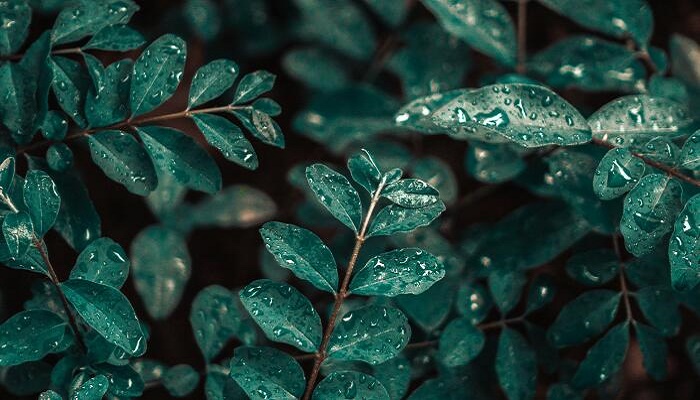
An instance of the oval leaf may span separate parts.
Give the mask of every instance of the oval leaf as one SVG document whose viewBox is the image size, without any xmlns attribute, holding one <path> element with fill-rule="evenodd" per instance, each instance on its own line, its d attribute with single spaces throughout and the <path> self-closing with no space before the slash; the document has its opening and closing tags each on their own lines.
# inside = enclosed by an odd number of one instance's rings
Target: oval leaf
<svg viewBox="0 0 700 400">
<path fill-rule="evenodd" d="M 230 365 L 230 375 L 246 393 L 250 398 L 293 399 L 300 398 L 304 392 L 306 380 L 302 369 L 296 360 L 284 352 L 268 347 L 238 347 L 234 352 Z"/>
<path fill-rule="evenodd" d="M 318 199 L 333 216 L 356 233 L 359 231 L 362 217 L 362 207 L 359 195 L 349 182 L 346 177 L 338 173 L 326 166 L 321 164 L 315 164 L 306 168 L 306 177 L 310 187 Z"/>
</svg>

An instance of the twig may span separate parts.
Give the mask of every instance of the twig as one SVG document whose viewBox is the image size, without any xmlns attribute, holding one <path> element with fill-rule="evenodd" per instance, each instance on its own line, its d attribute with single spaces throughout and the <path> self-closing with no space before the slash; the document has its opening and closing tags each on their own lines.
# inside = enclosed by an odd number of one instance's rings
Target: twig
<svg viewBox="0 0 700 400">
<path fill-rule="evenodd" d="M 527 51 L 526 47 L 527 31 L 527 4 L 528 0 L 518 0 L 518 7 L 517 16 L 518 20 L 517 29 L 517 61 L 516 72 L 523 75 L 526 71 L 526 64 L 525 66 Z"/>
<path fill-rule="evenodd" d="M 80 47 L 73 47 L 71 48 L 57 49 L 50 52 L 51 55 L 56 55 L 77 54 L 82 54 L 83 52 Z M 3 56 L 0 56 L 0 61 L 13 61 L 20 60 L 26 55 L 23 53 L 19 54 L 15 54 Z"/>
<path fill-rule="evenodd" d="M 624 273 L 625 265 L 621 248 L 619 241 L 618 233 L 614 233 L 612 238 L 614 251 L 618 259 L 620 267 L 619 275 L 620 283 L 620 290 L 623 296 L 623 300 L 625 305 L 626 315 L 627 322 L 634 321 L 631 305 L 629 297 L 629 292 Z"/>
</svg>

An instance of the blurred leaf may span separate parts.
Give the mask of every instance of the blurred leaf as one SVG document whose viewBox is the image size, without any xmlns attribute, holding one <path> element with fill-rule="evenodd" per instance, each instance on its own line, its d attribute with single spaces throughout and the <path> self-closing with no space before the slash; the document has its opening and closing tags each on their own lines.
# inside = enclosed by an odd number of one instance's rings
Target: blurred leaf
<svg viewBox="0 0 700 400">
<path fill-rule="evenodd" d="M 79 2 L 72 4 L 61 11 L 56 19 L 52 32 L 51 38 L 54 45 L 73 42 L 77 41 L 87 36 L 95 34 L 107 26 L 123 24 L 127 23 L 135 12 L 139 10 L 139 6 L 130 0 L 98 0 L 94 2 Z"/>
<path fill-rule="evenodd" d="M 287 52 L 282 60 L 282 65 L 287 73 L 292 77 L 300 81 L 311 88 L 322 91 L 339 89 L 349 83 L 349 73 L 345 65 L 331 53 L 322 49 L 314 47 L 305 47 L 303 48 L 297 48 Z"/>
<path fill-rule="evenodd" d="M 485 143 L 481 143 L 474 141 L 467 151 L 465 162 L 467 171 L 478 181 L 486 183 L 499 183 L 511 180 L 517 176 L 525 169 L 526 165 L 519 153 L 513 149 L 505 145 L 494 145 Z"/>
<path fill-rule="evenodd" d="M 445 328 L 440 336 L 439 345 L 439 357 L 442 363 L 449 367 L 455 367 L 467 364 L 479 355 L 485 344 L 485 338 L 483 333 L 466 318 L 459 318 L 451 321 Z"/>
<path fill-rule="evenodd" d="M 621 367 L 625 357 L 629 343 L 629 327 L 627 323 L 621 323 L 612 328 L 592 347 L 588 351 L 585 358 L 579 366 L 572 380 L 572 386 L 579 388 L 587 388 L 600 384 L 613 376 Z"/>
<path fill-rule="evenodd" d="M 587 286 L 600 286 L 614 279 L 618 274 L 620 262 L 612 249 L 597 249 L 574 254 L 568 261 L 566 265 L 566 272 L 570 277 L 578 282 Z"/>
<path fill-rule="evenodd" d="M 269 195 L 253 187 L 245 185 L 232 185 L 207 198 L 189 210 L 188 216 L 196 227 L 200 227 L 245 228 L 258 225 L 264 221 L 269 220 L 277 211 L 277 207 Z"/>
<path fill-rule="evenodd" d="M 170 395 L 174 397 L 184 397 L 193 392 L 198 386 L 200 377 L 198 372 L 192 367 L 186 364 L 179 364 L 168 369 L 161 378 L 161 382 Z"/>
<path fill-rule="evenodd" d="M 505 328 L 501 333 L 498 344 L 495 367 L 499 383 L 509 400 L 530 399 L 534 398 L 536 389 L 537 367 L 535 354 L 523 337 L 515 331 L 509 328 Z"/>
<path fill-rule="evenodd" d="M 192 303 L 189 318 L 197 343 L 204 356 L 206 363 L 218 355 L 230 339 L 236 336 L 241 322 L 241 317 L 238 307 L 238 300 L 235 294 L 222 286 L 212 285 L 201 290 L 197 295 Z"/>
<path fill-rule="evenodd" d="M 640 323 L 635 323 L 636 336 L 643 356 L 643 365 L 648 374 L 655 380 L 660 381 L 665 380 L 667 376 L 667 354 L 668 352 L 667 345 L 663 337 L 653 328 Z"/>
<path fill-rule="evenodd" d="M 635 293 L 635 297 L 643 315 L 650 324 L 659 331 L 662 336 L 667 337 L 675 336 L 680 331 L 681 321 L 681 315 L 678 309 L 678 302 L 673 291 L 662 287 L 652 287 L 654 286 L 641 289 Z"/>
<path fill-rule="evenodd" d="M 488 285 L 493 299 L 500 311 L 502 315 L 506 315 L 519 303 L 522 292 L 527 281 L 525 274 L 523 272 L 502 268 L 496 268 L 488 276 Z"/>
<path fill-rule="evenodd" d="M 583 343 L 603 332 L 613 320 L 617 312 L 621 296 L 618 292 L 605 289 L 597 289 L 583 293 L 563 307 L 553 324 L 549 327 L 548 338 L 552 344 L 560 348 Z"/>
<path fill-rule="evenodd" d="M 452 309 L 452 305 L 455 299 L 457 286 L 448 279 L 441 279 L 425 291 L 417 295 L 409 294 L 396 296 L 394 299 L 395 302 L 409 318 L 426 332 L 432 332 L 444 323 Z"/>
</svg>

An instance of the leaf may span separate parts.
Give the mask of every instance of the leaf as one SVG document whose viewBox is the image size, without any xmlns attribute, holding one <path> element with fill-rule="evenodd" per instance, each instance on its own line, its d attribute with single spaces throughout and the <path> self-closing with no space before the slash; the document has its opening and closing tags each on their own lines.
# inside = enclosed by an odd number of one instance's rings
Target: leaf
<svg viewBox="0 0 700 400">
<path fill-rule="evenodd" d="M 682 206 L 681 202 L 682 188 L 678 182 L 665 175 L 655 173 L 643 177 L 638 185 L 629 193 L 625 199 L 622 217 L 620 224 L 620 231 L 625 240 L 625 248 L 636 256 L 641 256 L 650 252 L 673 228 L 672 223 L 680 211 Z"/>
<path fill-rule="evenodd" d="M 681 150 L 681 153 L 679 159 L 679 167 L 689 169 L 695 171 L 700 170 L 700 129 L 687 138 Z"/>
<path fill-rule="evenodd" d="M 159 169 L 170 174 L 180 183 L 192 189 L 209 193 L 214 193 L 222 188 L 221 174 L 216 164 L 209 154 L 196 143 L 193 139 L 182 132 L 174 129 L 156 126 L 148 126 L 136 128 L 154 165 Z"/>
<path fill-rule="evenodd" d="M 85 322 L 107 340 L 121 348 L 128 353 L 134 355 L 141 355 L 145 350 L 145 338 L 133 309 L 127 298 L 115 288 L 81 279 L 71 279 L 60 284 L 65 296 Z"/>
<path fill-rule="evenodd" d="M 53 226 L 57 218 L 61 202 L 60 196 L 58 195 L 56 185 L 48 174 L 40 170 L 31 170 L 26 174 L 23 193 L 26 206 L 33 225 L 34 232 L 41 237 Z"/>
<path fill-rule="evenodd" d="M 394 358 L 409 342 L 411 334 L 411 329 L 406 318 L 401 311 L 395 308 L 374 305 L 370 305 L 345 313 L 333 330 L 328 346 L 328 357 L 332 359 L 362 361 L 375 365 Z"/>
<path fill-rule="evenodd" d="M 265 193 L 248 185 L 232 185 L 199 203 L 189 210 L 192 223 L 199 227 L 217 227 L 228 228 L 232 227 L 245 228 L 258 225 L 263 222 L 270 219 L 277 211 L 276 203 Z"/>
<path fill-rule="evenodd" d="M 636 292 L 635 297 L 642 313 L 646 319 L 653 327 L 657 329 L 662 336 L 667 337 L 672 337 L 678 334 L 682 320 L 681 315 L 678 309 L 679 305 L 674 292 L 670 288 L 650 286 L 641 289 Z"/>
<path fill-rule="evenodd" d="M 578 282 L 587 286 L 600 286 L 610 281 L 618 275 L 620 263 L 615 253 L 610 249 L 598 249 L 574 254 L 568 261 L 566 265 L 566 272 L 570 277 Z"/>
<path fill-rule="evenodd" d="M 85 111 L 86 117 L 90 125 L 94 127 L 100 127 L 115 124 L 128 118 L 129 114 L 128 107 L 131 83 L 131 77 L 133 66 L 132 60 L 125 59 L 111 64 L 104 70 L 99 64 L 99 80 L 93 79 L 93 88 L 89 89 L 85 101 Z M 92 59 L 86 56 L 86 60 Z"/>
<path fill-rule="evenodd" d="M 338 287 L 338 274 L 335 260 L 331 252 L 321 239 L 312 232 L 303 228 L 294 225 L 277 222 L 268 222 L 260 229 L 260 233 L 268 250 L 275 258 L 281 267 L 289 269 L 298 277 L 311 283 L 319 289 L 335 294 Z"/>
<path fill-rule="evenodd" d="M 373 157 L 368 151 L 363 149 L 362 151 L 354 155 L 348 159 L 347 166 L 354 181 L 364 188 L 371 196 L 378 187 L 382 178 L 382 174 Z"/>
<path fill-rule="evenodd" d="M 125 25 L 111 25 L 105 27 L 95 34 L 81 49 L 86 50 L 118 51 L 123 52 L 139 48 L 144 45 L 146 41 L 141 33 Z"/>
<path fill-rule="evenodd" d="M 3 196 L 7 196 L 10 192 L 13 186 L 12 186 L 15 175 L 15 157 L 6 157 L 0 165 L 0 191 Z"/>
<path fill-rule="evenodd" d="M 445 328 L 440 336 L 439 343 L 439 357 L 442 363 L 448 367 L 456 367 L 466 365 L 479 355 L 485 344 L 485 337 L 481 330 L 474 326 L 468 318 L 459 318 L 451 321 Z"/>
<path fill-rule="evenodd" d="M 47 391 L 40 393 L 38 400 L 63 400 L 63 397 L 59 394 L 52 390 L 47 390 Z"/>
<path fill-rule="evenodd" d="M 241 79 L 236 89 L 232 104 L 239 104 L 247 102 L 256 98 L 260 95 L 271 90 L 274 84 L 276 76 L 267 71 L 261 70 L 244 75 Z"/>
<path fill-rule="evenodd" d="M 395 296 L 394 301 L 410 319 L 426 332 L 431 332 L 444 323 L 452 309 L 457 287 L 454 283 L 446 279 L 441 279 L 421 294 L 415 295 L 410 294 Z"/>
<path fill-rule="evenodd" d="M 206 376 L 205 383 L 205 392 L 207 400 L 224 400 L 241 398 L 245 398 L 246 394 L 239 386 L 229 375 L 229 368 L 217 365 L 218 364 L 210 364 L 210 369 Z"/>
<path fill-rule="evenodd" d="M 290 355 L 270 347 L 240 347 L 235 350 L 230 366 L 230 375 L 247 394 L 252 398 L 296 399 L 301 397 L 304 391 L 306 380 L 302 368 Z"/>
<path fill-rule="evenodd" d="M 227 342 L 237 334 L 241 323 L 241 315 L 238 308 L 238 300 L 236 295 L 224 287 L 217 285 L 211 285 L 201 290 L 193 301 L 189 316 L 190 323 L 194 332 L 194 336 L 207 364 L 222 351 Z"/>
<path fill-rule="evenodd" d="M 641 143 L 633 145 L 632 148 L 637 154 L 650 160 L 673 167 L 677 163 L 680 152 L 680 148 L 669 138 L 661 136 L 652 139 L 642 145 Z"/>
<path fill-rule="evenodd" d="M 574 107 L 549 89 L 542 86 L 530 84 L 498 84 L 484 87 L 464 93 L 444 105 L 433 114 L 433 122 L 442 128 L 452 130 L 452 135 L 459 135 L 488 142 L 503 142 L 504 138 L 527 148 L 551 145 L 567 146 L 585 143 L 591 141 L 591 134 L 587 122 Z"/>
<path fill-rule="evenodd" d="M 600 162 L 593 177 L 593 187 L 597 196 L 603 200 L 611 200 L 622 195 L 635 187 L 644 174 L 645 170 L 645 163 L 639 157 L 635 156 L 626 148 L 613 148 L 607 152 Z"/>
<path fill-rule="evenodd" d="M 179 364 L 168 369 L 161 378 L 161 382 L 170 395 L 174 397 L 182 397 L 186 396 L 195 390 L 199 383 L 199 374 L 192 366 L 185 364 Z"/>
<path fill-rule="evenodd" d="M 457 297 L 457 310 L 459 314 L 468 318 L 475 325 L 483 321 L 489 313 L 493 305 L 493 301 L 488 290 L 482 285 L 478 283 L 463 283 L 459 289 Z"/>
<path fill-rule="evenodd" d="M 494 145 L 483 143 L 473 142 L 469 148 L 465 160 L 466 170 L 478 181 L 486 183 L 501 183 L 511 180 L 520 174 L 526 168 L 526 164 L 519 153 L 512 148 L 505 145 Z"/>
<path fill-rule="evenodd" d="M 149 315 L 158 320 L 167 318 L 178 305 L 191 273 L 191 262 L 185 239 L 182 235 L 175 231 L 159 225 L 153 225 L 140 232 L 132 242 L 130 251 L 132 266 L 132 274 L 136 290 L 140 296 Z"/>
<path fill-rule="evenodd" d="M 103 398 L 109 387 L 109 382 L 105 375 L 98 375 L 85 382 L 72 393 L 71 399 L 76 400 L 90 400 Z"/>
<path fill-rule="evenodd" d="M 0 342 L 7 345 L 0 347 L 0 365 L 5 366 L 17 365 L 30 361 L 41 360 L 45 355 L 63 350 L 63 340 L 67 330 L 67 324 L 61 317 L 49 311 L 43 310 L 29 310 L 15 314 L 0 325 Z"/>
<path fill-rule="evenodd" d="M 362 207 L 360 198 L 357 192 L 350 184 L 347 178 L 322 164 L 315 164 L 306 168 L 306 176 L 309 186 L 323 206 L 337 219 L 356 233 L 359 232 L 362 216 Z"/>
<path fill-rule="evenodd" d="M 4 22 L 0 28 L 0 55 L 7 55 L 14 54 L 21 46 L 27 37 L 31 20 L 32 10 L 25 0 L 11 0 L 0 5 L 0 16 Z"/>
<path fill-rule="evenodd" d="M 364 0 L 371 9 L 386 23 L 395 28 L 402 22 L 409 12 L 409 8 L 407 4 L 390 0 Z"/>
<path fill-rule="evenodd" d="M 556 287 L 553 277 L 547 274 L 538 274 L 532 281 L 529 287 L 526 302 L 526 313 L 530 313 L 539 309 L 552 302 L 556 293 Z"/>
<path fill-rule="evenodd" d="M 403 294 L 420 294 L 429 288 L 436 282 L 443 278 L 445 274 L 445 269 L 441 262 L 433 255 L 417 248 L 406 248 L 386 252 L 373 257 L 360 269 L 354 273 L 349 289 L 350 293 L 370 296 L 375 295 L 392 297 Z"/>
<path fill-rule="evenodd" d="M 395 114 L 393 119 L 396 126 L 426 134 L 450 134 L 452 130 L 438 126 L 433 120 L 434 113 L 442 107 L 454 99 L 464 94 L 469 92 L 469 89 L 457 89 L 441 93 L 437 93 L 416 99 L 405 105 Z M 454 137 L 460 139 L 459 135 Z"/>
<path fill-rule="evenodd" d="M 2 224 L 2 229 L 5 241 L 12 257 L 17 258 L 23 257 L 34 239 L 34 230 L 30 216 L 24 212 L 20 212 L 18 213 L 11 213 L 6 215 Z"/>
<path fill-rule="evenodd" d="M 295 288 L 285 283 L 280 283 L 265 279 L 261 279 L 251 283 L 242 290 L 239 295 L 244 306 L 269 339 L 273 341 L 289 344 L 305 352 L 315 352 L 321 343 L 322 331 L 320 317 L 307 298 Z"/>
<path fill-rule="evenodd" d="M 0 83 L 6 91 L 1 104 L 0 102 L 0 115 L 3 125 L 9 130 L 12 137 L 16 141 L 20 143 L 26 143 L 31 140 L 34 130 L 34 120 L 37 110 L 34 96 L 36 89 L 36 81 L 32 78 L 27 70 L 20 65 L 11 62 L 7 62 L 0 65 Z"/>
<path fill-rule="evenodd" d="M 620 369 L 625 358 L 629 342 L 629 328 L 627 323 L 620 323 L 612 328 L 592 347 L 587 352 L 586 356 L 579 366 L 572 380 L 572 385 L 577 388 L 588 388 L 599 384 L 607 380 Z"/>
<path fill-rule="evenodd" d="M 537 370 L 537 366 L 535 354 L 526 341 L 519 333 L 509 328 L 505 328 L 501 333 L 498 344 L 495 367 L 500 385 L 509 400 L 530 399 L 534 398 L 536 388 Z"/>
<path fill-rule="evenodd" d="M 285 72 L 293 78 L 300 81 L 305 85 L 311 88 L 323 91 L 327 91 L 339 89 L 348 84 L 349 78 L 347 68 L 333 53 L 316 47 L 306 47 L 293 49 L 285 53 L 282 63 Z"/>
<path fill-rule="evenodd" d="M 461 39 L 471 46 L 487 55 L 508 66 L 514 66 L 516 55 L 516 38 L 513 23 L 504 7 L 494 0 L 422 0 L 423 4 L 435 15 L 440 23 L 447 31 Z"/>
<path fill-rule="evenodd" d="M 658 381 L 662 381 L 666 379 L 667 375 L 667 359 L 668 351 L 666 343 L 664 339 L 655 329 L 640 323 L 635 323 L 634 325 L 638 342 L 643 356 L 643 365 L 649 376 Z"/>
<path fill-rule="evenodd" d="M 51 40 L 54 45 L 78 41 L 83 38 L 97 33 L 104 28 L 111 25 L 117 25 L 127 23 L 135 12 L 139 10 L 139 6 L 130 0 L 99 0 L 95 2 L 79 2 L 72 4 L 61 11 L 55 21 L 51 36 Z"/>
<path fill-rule="evenodd" d="M 372 220 L 367 237 L 376 236 L 385 236 L 400 232 L 409 232 L 419 227 L 427 226 L 439 216 L 445 209 L 445 205 L 441 200 L 429 206 L 421 208 L 405 208 L 395 204 L 388 205 L 381 209 Z"/>
<path fill-rule="evenodd" d="M 619 146 L 628 146 L 639 143 L 643 144 L 656 136 L 665 136 L 672 138 L 684 134 L 691 124 L 692 120 L 683 106 L 669 99 L 639 95 L 632 95 L 618 98 L 604 105 L 589 117 L 588 121 L 594 138 Z"/>
<path fill-rule="evenodd" d="M 84 279 L 93 282 L 113 287 L 117 289 L 121 288 L 127 279 L 130 264 L 129 260 L 121 246 L 111 239 L 105 237 L 97 239 L 89 244 L 80 254 L 70 274 L 70 279 Z"/>
<path fill-rule="evenodd" d="M 700 87 L 700 69 L 695 61 L 700 53 L 700 46 L 693 40 L 685 36 L 679 34 L 675 34 L 671 36 L 670 47 L 671 57 L 673 62 L 672 67 L 672 71 L 673 75 L 678 77 L 692 86 L 696 87 Z"/>
<path fill-rule="evenodd" d="M 45 389 L 49 386 L 52 366 L 44 361 L 33 361 L 3 369 L 4 370 L 3 385 L 7 391 L 16 396 L 27 396 L 36 394 Z"/>
<path fill-rule="evenodd" d="M 89 78 L 83 66 L 79 63 L 73 60 L 63 57 L 54 56 L 50 58 L 50 63 L 53 73 L 52 89 L 62 110 L 76 122 L 80 127 L 84 127 L 86 124 L 84 113 L 85 100 L 89 85 Z"/>
<path fill-rule="evenodd" d="M 700 373 L 700 336 L 694 335 L 687 339 L 686 344 L 686 351 L 689 358 L 696 373 Z"/>
<path fill-rule="evenodd" d="M 398 357 L 378 365 L 372 366 L 372 376 L 379 381 L 386 390 L 390 399 L 399 399 L 404 397 L 409 387 L 411 379 L 411 369 L 409 361 L 403 356 L 399 355 Z"/>
<path fill-rule="evenodd" d="M 678 290 L 688 290 L 696 287 L 700 281 L 700 241 L 700 195 L 695 195 L 689 199 L 682 211 L 675 221 L 674 228 L 669 244 L 668 255 L 671 267 L 671 281 L 674 288 Z"/>
<path fill-rule="evenodd" d="M 244 136 L 240 128 L 225 118 L 216 115 L 206 114 L 197 114 L 192 117 L 209 144 L 219 149 L 227 160 L 234 162 L 246 168 L 253 170 L 258 167 L 258 158 L 251 144 Z"/>
<path fill-rule="evenodd" d="M 225 59 L 218 59 L 212 61 L 198 69 L 193 78 L 190 87 L 188 99 L 188 109 L 203 104 L 220 96 L 230 88 L 231 88 L 235 81 L 239 71 L 239 67 L 235 62 Z"/>
<path fill-rule="evenodd" d="M 548 329 L 548 339 L 554 345 L 560 348 L 583 343 L 603 332 L 614 319 L 619 305 L 621 294 L 617 292 L 605 289 L 598 289 L 585 292 L 563 307 L 553 324 Z"/>
<path fill-rule="evenodd" d="M 62 140 L 65 138 L 68 128 L 68 121 L 63 116 L 61 112 L 51 110 L 53 111 L 48 111 L 41 126 L 42 133 L 45 138 L 58 141 Z"/>
<path fill-rule="evenodd" d="M 116 366 L 104 363 L 96 366 L 97 371 L 102 373 L 109 378 L 110 386 L 108 390 L 108 394 L 118 397 L 140 397 L 145 389 L 145 385 L 143 381 L 130 365 Z"/>
<path fill-rule="evenodd" d="M 318 400 L 348 398 L 354 398 L 380 400 L 390 400 L 389 395 L 380 381 L 369 375 L 354 371 L 344 371 L 342 372 L 333 372 L 321 381 L 315 389 L 313 393 L 312 400 Z"/>
<path fill-rule="evenodd" d="M 259 140 L 266 144 L 281 148 L 285 147 L 284 137 L 278 124 L 267 114 L 257 109 L 252 109 L 250 116 L 251 126 L 248 127 L 251 133 Z M 235 115 L 241 115 L 239 113 Z"/>
<path fill-rule="evenodd" d="M 428 206 L 435 203 L 439 200 L 439 194 L 437 190 L 425 182 L 418 179 L 403 179 L 387 185 L 382 191 L 382 196 L 400 206 L 408 208 L 419 208 Z"/>
<path fill-rule="evenodd" d="M 191 30 L 197 36 L 205 41 L 211 41 L 217 38 L 222 28 L 222 13 L 221 6 L 213 0 L 188 0 L 184 5 L 181 11 Z"/>
<path fill-rule="evenodd" d="M 171 34 L 167 34 L 160 37 L 148 46 L 135 61 L 131 81 L 130 103 L 132 118 L 155 109 L 172 96 L 177 88 L 183 76 L 186 57 L 186 43 L 180 38 Z"/>
<path fill-rule="evenodd" d="M 508 269 L 500 268 L 492 271 L 488 277 L 488 283 L 491 294 L 502 315 L 508 314 L 518 303 L 524 287 L 527 281 L 526 276 L 521 271 L 512 271 Z"/>
</svg>

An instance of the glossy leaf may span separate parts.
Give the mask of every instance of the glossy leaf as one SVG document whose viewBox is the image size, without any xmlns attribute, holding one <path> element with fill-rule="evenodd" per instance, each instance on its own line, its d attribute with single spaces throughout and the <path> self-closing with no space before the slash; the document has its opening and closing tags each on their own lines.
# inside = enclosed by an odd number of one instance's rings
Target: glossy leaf
<svg viewBox="0 0 700 400">
<path fill-rule="evenodd" d="M 80 254 L 70 274 L 70 279 L 83 279 L 118 289 L 122 287 L 128 276 L 130 262 L 121 246 L 109 238 L 99 238 L 88 245 Z"/>
<path fill-rule="evenodd" d="M 3 101 L 0 105 L 0 114 L 3 125 L 8 129 L 15 140 L 21 143 L 25 143 L 29 141 L 33 132 L 34 118 L 37 110 L 34 98 L 34 94 L 36 90 L 36 85 L 34 79 L 31 79 L 27 70 L 20 65 L 15 63 L 7 62 L 0 65 L 0 82 L 6 91 Z"/>
<path fill-rule="evenodd" d="M 43 236 L 54 224 L 57 218 L 61 201 L 59 194 L 58 196 L 56 185 L 49 175 L 40 170 L 31 170 L 26 174 L 23 193 L 24 195 L 24 202 L 27 207 L 27 211 L 31 219 L 34 231 L 39 237 Z"/>
<path fill-rule="evenodd" d="M 535 354 L 523 337 L 515 331 L 509 328 L 505 328 L 501 333 L 498 344 L 495 367 L 499 383 L 509 400 L 531 399 L 534 398 L 536 388 L 537 366 Z"/>
<path fill-rule="evenodd" d="M 346 398 L 375 399 L 378 400 L 390 400 L 389 395 L 381 382 L 370 375 L 354 371 L 346 371 L 342 372 L 333 372 L 321 381 L 313 392 L 312 400 L 320 400 Z"/>
<path fill-rule="evenodd" d="M 5 22 L 0 29 L 0 55 L 9 55 L 15 53 L 21 46 L 24 42 L 28 34 L 32 14 L 32 10 L 25 0 L 12 0 L 2 4 L 0 8 L 0 14 Z"/>
<path fill-rule="evenodd" d="M 90 84 L 88 75 L 83 66 L 74 60 L 63 57 L 53 56 L 50 61 L 53 74 L 52 89 L 62 110 L 76 122 L 81 127 L 86 125 L 86 121 L 84 113 L 85 98 Z"/>
<path fill-rule="evenodd" d="M 350 229 L 357 233 L 360 227 L 362 216 L 362 206 L 358 193 L 350 184 L 346 177 L 322 164 L 315 164 L 306 168 L 306 176 L 309 186 L 323 206 L 336 218 Z"/>
<path fill-rule="evenodd" d="M 10 255 L 14 258 L 19 258 L 25 255 L 34 238 L 34 233 L 32 221 L 29 215 L 23 212 L 11 213 L 6 215 L 3 221 L 2 226 L 3 235 Z"/>
<path fill-rule="evenodd" d="M 261 70 L 244 75 L 239 82 L 235 92 L 232 104 L 239 104 L 247 102 L 256 98 L 260 95 L 267 92 L 272 89 L 276 78 L 274 74 Z"/>
<path fill-rule="evenodd" d="M 56 19 L 51 36 L 51 40 L 54 45 L 77 41 L 87 36 L 95 34 L 107 26 L 127 23 L 135 12 L 139 10 L 138 6 L 130 0 L 100 0 L 95 3 L 79 2 L 63 9 Z"/>
<path fill-rule="evenodd" d="M 364 188 L 372 196 L 378 187 L 382 178 L 382 173 L 371 154 L 367 151 L 363 149 L 363 151 L 354 155 L 348 159 L 347 166 L 354 181 Z"/>
<path fill-rule="evenodd" d="M 695 171 L 700 170 L 700 131 L 696 131 L 694 134 L 687 138 L 681 150 L 681 153 L 679 157 L 679 166 L 688 169 Z"/>
<path fill-rule="evenodd" d="M 239 72 L 238 66 L 235 62 L 225 59 L 217 59 L 199 68 L 193 77 L 189 92 L 188 101 L 188 108 L 196 107 L 220 96 L 233 85 Z"/>
<path fill-rule="evenodd" d="M 6 345 L 0 347 L 0 365 L 5 366 L 16 365 L 31 361 L 39 360 L 48 354 L 63 350 L 62 348 L 64 336 L 67 332 L 67 324 L 61 317 L 49 311 L 43 310 L 30 310 L 15 314 L 0 325 L 0 342 Z"/>
<path fill-rule="evenodd" d="M 268 347 L 240 347 L 235 350 L 230 366 L 230 375 L 246 393 L 251 398 L 295 399 L 301 397 L 305 388 L 305 379 L 304 372 L 296 360 L 284 352 Z"/>
<path fill-rule="evenodd" d="M 603 332 L 613 320 L 619 305 L 621 294 L 612 290 L 599 289 L 585 292 L 563 307 L 553 324 L 549 327 L 548 336 L 549 341 L 557 347 L 565 347 L 583 343 Z"/>
<path fill-rule="evenodd" d="M 635 156 L 626 148 L 615 148 L 608 151 L 601 161 L 595 172 L 593 179 L 593 186 L 594 190 L 599 197 L 604 200 L 611 200 L 627 192 L 635 187 L 645 172 L 645 163 L 639 158 Z"/>
<path fill-rule="evenodd" d="M 620 369 L 625 357 L 629 343 L 629 327 L 627 323 L 621 323 L 612 328 L 587 352 L 586 356 L 579 366 L 572 380 L 573 387 L 582 388 L 586 388 L 597 385 L 607 380 Z"/>
<path fill-rule="evenodd" d="M 400 232 L 409 232 L 419 227 L 427 226 L 439 216 L 445 209 L 445 205 L 441 200 L 431 205 L 420 208 L 407 208 L 394 204 L 388 205 L 381 209 L 372 220 L 367 236 L 385 236 Z"/>
<path fill-rule="evenodd" d="M 433 255 L 417 248 L 407 248 L 395 250 L 377 255 L 371 259 L 361 268 L 355 272 L 349 287 L 349 292 L 362 295 L 396 296 L 402 294 L 420 294 L 426 290 L 445 275 L 444 265 Z"/>
<path fill-rule="evenodd" d="M 680 330 L 681 322 L 681 315 L 678 308 L 678 302 L 675 294 L 670 288 L 656 287 L 652 287 L 641 288 L 635 295 L 638 305 L 649 324 L 658 330 L 661 335 L 665 337 L 671 337 L 677 335 Z"/>
<path fill-rule="evenodd" d="M 85 115 L 90 125 L 94 127 L 100 127 L 115 124 L 128 118 L 129 114 L 129 110 L 128 106 L 130 91 L 132 69 L 133 65 L 132 61 L 127 59 L 118 61 L 105 68 L 100 65 L 95 68 L 93 72 L 93 87 L 89 89 L 85 101 Z M 92 60 L 86 54 L 86 60 Z M 89 135 L 89 139 L 94 135 Z"/>
<path fill-rule="evenodd" d="M 457 310 L 459 314 L 469 319 L 473 324 L 477 324 L 485 319 L 492 308 L 493 304 L 493 301 L 488 290 L 483 285 L 476 283 L 465 283 L 460 286 L 457 297 Z"/>
<path fill-rule="evenodd" d="M 566 265 L 566 271 L 569 276 L 578 282 L 588 286 L 600 286 L 610 281 L 618 275 L 620 262 L 612 249 L 599 249 L 574 254 L 568 261 Z"/>
<path fill-rule="evenodd" d="M 669 244 L 668 255 L 671 267 L 671 281 L 674 287 L 679 290 L 687 290 L 697 286 L 700 281 L 700 195 L 696 195 L 688 200 L 684 208 L 675 221 L 674 228 Z"/>
<path fill-rule="evenodd" d="M 661 381 L 667 378 L 667 354 L 668 352 L 667 345 L 663 337 L 654 329 L 646 325 L 636 322 L 635 327 L 636 336 L 643 356 L 643 367 L 654 380 Z"/>
<path fill-rule="evenodd" d="M 13 182 L 15 175 L 15 157 L 6 157 L 0 165 L 0 189 L 2 192 L 3 196 L 7 196 L 7 195 L 11 190 Z"/>
<path fill-rule="evenodd" d="M 186 396 L 195 390 L 199 383 L 199 374 L 192 366 L 185 364 L 179 364 L 168 369 L 164 374 L 161 381 L 164 387 L 172 397 L 182 397 Z"/>
<path fill-rule="evenodd" d="M 208 143 L 220 150 L 226 159 L 252 170 L 258 168 L 258 158 L 251 144 L 245 137 L 240 128 L 225 118 L 220 116 L 208 114 L 197 114 L 192 117 Z"/>
<path fill-rule="evenodd" d="M 403 179 L 394 183 L 388 184 L 382 191 L 382 195 L 397 205 L 408 208 L 421 208 L 433 204 L 439 200 L 439 194 L 437 190 L 425 182 L 418 179 Z"/>
<path fill-rule="evenodd" d="M 98 375 L 85 382 L 72 393 L 71 399 L 80 400 L 89 400 L 102 398 L 107 392 L 109 385 L 109 381 L 105 375 Z"/>
<path fill-rule="evenodd" d="M 448 367 L 455 367 L 467 364 L 479 355 L 485 344 L 485 337 L 481 330 L 474 326 L 468 318 L 459 318 L 452 321 L 446 326 L 440 337 L 439 344 L 439 356 L 442 363 Z"/>
<path fill-rule="evenodd" d="M 125 25 L 111 25 L 105 27 L 95 34 L 82 48 L 84 50 L 90 49 L 108 51 L 118 51 L 123 52 L 138 48 L 145 44 L 146 41 L 141 33 Z"/>
</svg>

